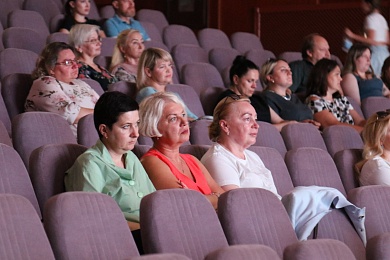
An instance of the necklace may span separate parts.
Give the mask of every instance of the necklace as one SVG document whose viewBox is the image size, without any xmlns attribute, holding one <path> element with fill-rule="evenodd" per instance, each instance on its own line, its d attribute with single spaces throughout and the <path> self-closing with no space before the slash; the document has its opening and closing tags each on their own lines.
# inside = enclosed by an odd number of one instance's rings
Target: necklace
<svg viewBox="0 0 390 260">
<path fill-rule="evenodd" d="M 281 96 L 286 100 L 290 101 L 291 99 L 291 95 L 287 94 L 285 96 L 281 95 L 279 96 Z M 268 91 L 279 95 L 279 94 L 272 90 L 268 90 Z"/>
</svg>

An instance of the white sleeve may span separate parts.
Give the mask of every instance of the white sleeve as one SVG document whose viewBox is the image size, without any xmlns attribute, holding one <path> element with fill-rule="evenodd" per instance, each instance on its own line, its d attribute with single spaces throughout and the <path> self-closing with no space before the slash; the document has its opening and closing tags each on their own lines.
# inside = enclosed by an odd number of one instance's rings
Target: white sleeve
<svg viewBox="0 0 390 260">
<path fill-rule="evenodd" d="M 384 159 L 380 158 L 375 159 L 375 158 L 366 162 L 362 169 L 360 179 L 362 185 L 390 185 L 390 166 Z"/>
</svg>

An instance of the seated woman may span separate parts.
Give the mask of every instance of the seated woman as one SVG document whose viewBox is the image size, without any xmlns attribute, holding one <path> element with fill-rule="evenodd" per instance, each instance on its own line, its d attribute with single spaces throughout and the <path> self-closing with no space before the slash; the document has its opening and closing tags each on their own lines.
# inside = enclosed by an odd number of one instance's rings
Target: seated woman
<svg viewBox="0 0 390 260">
<path fill-rule="evenodd" d="M 65 176 L 65 186 L 67 191 L 79 191 L 98 192 L 106 194 L 113 198 L 121 209 L 133 234 L 137 236 L 139 231 L 139 212 L 141 199 L 145 196 L 155 191 L 154 187 L 137 157 L 131 151 L 136 143 L 139 135 L 138 131 L 139 121 L 138 104 L 128 96 L 119 92 L 114 91 L 104 93 L 100 98 L 96 104 L 94 114 L 94 121 L 95 127 L 99 135 L 99 139 L 94 146 L 78 157 L 74 164 L 67 172 Z"/>
<path fill-rule="evenodd" d="M 37 65 L 32 74 L 34 81 L 26 100 L 25 107 L 25 111 L 44 111 L 57 113 L 66 119 L 70 125 L 72 130 L 75 135 L 77 134 L 77 124 L 80 118 L 88 114 L 92 113 L 99 96 L 88 84 L 81 80 L 77 79 L 78 73 L 78 67 L 72 47 L 66 43 L 60 42 L 54 42 L 49 44 L 45 47 L 37 61 Z"/>
<path fill-rule="evenodd" d="M 241 98 L 235 94 L 226 97 L 219 102 L 214 111 L 213 120 L 209 128 L 209 136 L 211 140 L 215 142 L 201 159 L 202 162 L 215 180 L 225 191 L 242 187 L 257 187 L 266 189 L 271 191 L 279 197 L 270 171 L 264 165 L 264 164 L 257 154 L 246 149 L 256 142 L 256 138 L 259 128 L 257 121 L 256 113 L 248 98 Z"/>
<path fill-rule="evenodd" d="M 93 25 L 100 26 L 98 21 L 92 19 L 88 19 L 87 17 L 90 11 L 91 4 L 90 0 L 68 0 L 65 5 L 65 10 L 66 14 L 64 19 L 60 25 L 59 30 L 61 32 L 68 34 L 73 26 L 76 24 L 89 24 Z M 102 37 L 106 37 L 106 36 L 103 30 L 99 30 L 99 35 Z"/>
<path fill-rule="evenodd" d="M 110 74 L 108 70 L 102 67 L 94 62 L 94 58 L 100 55 L 101 51 L 101 38 L 99 35 L 99 27 L 94 25 L 82 24 L 78 24 L 73 26 L 70 32 L 69 39 L 70 44 L 74 47 L 77 53 L 77 57 L 79 61 L 79 78 L 89 78 L 98 81 L 102 87 L 105 92 L 108 88 L 108 85 L 117 81 L 117 80 L 114 76 Z"/>
<path fill-rule="evenodd" d="M 333 125 L 345 125 L 350 126 L 357 130 L 360 133 L 363 129 L 365 121 L 354 109 L 346 97 L 342 95 L 340 83 L 342 79 L 340 75 L 340 69 L 336 61 L 327 59 L 322 59 L 315 64 L 312 70 L 307 83 L 308 95 L 306 101 L 313 113 L 314 120 L 318 121 L 323 128 Z"/>
<path fill-rule="evenodd" d="M 110 70 L 113 75 L 120 81 L 125 81 L 133 83 L 136 83 L 137 70 L 139 59 L 141 55 L 145 48 L 144 43 L 142 36 L 139 31 L 132 29 L 128 29 L 123 31 L 118 35 L 112 58 Z"/>
<path fill-rule="evenodd" d="M 387 57 L 384 62 L 381 71 L 381 78 L 387 89 L 387 90 L 383 91 L 385 92 L 389 90 L 390 90 L 390 57 Z"/>
<path fill-rule="evenodd" d="M 314 121 L 312 113 L 309 107 L 305 104 L 303 104 L 297 95 L 291 92 L 289 88 L 292 84 L 292 72 L 287 62 L 283 60 L 270 59 L 261 67 L 260 77 L 264 88 L 264 92 L 268 105 L 284 120 L 293 120 L 311 123 L 317 127 L 321 126 L 318 122 Z"/>
<path fill-rule="evenodd" d="M 390 92 L 385 86 L 381 79 L 376 76 L 373 71 L 371 65 L 371 51 L 368 45 L 358 43 L 353 45 L 349 50 L 347 56 L 345 65 L 342 74 L 343 79 L 341 84 L 344 94 L 354 99 L 359 104 L 361 104 L 361 100 L 368 97 L 375 96 L 390 96 Z"/>
<path fill-rule="evenodd" d="M 217 184 L 203 165 L 194 156 L 187 154 L 180 154 L 179 149 L 181 145 L 189 140 L 190 131 L 184 104 L 175 94 L 168 92 L 158 92 L 146 98 L 140 105 L 140 117 L 141 121 L 140 130 L 140 135 L 151 137 L 153 141 L 153 147 L 141 158 L 141 162 L 150 178 L 157 190 L 161 189 L 178 188 L 186 188 L 198 191 L 205 195 L 216 209 L 218 200 L 220 194 L 224 192 Z"/>
<path fill-rule="evenodd" d="M 138 92 L 136 96 L 136 100 L 139 104 L 145 98 L 157 92 L 164 92 L 167 85 L 172 83 L 173 73 L 173 60 L 170 54 L 166 51 L 162 49 L 156 48 L 147 48 L 142 54 L 139 61 L 137 77 L 137 86 Z M 186 113 L 189 121 L 197 120 L 198 116 L 193 113 L 185 106 Z M 175 94 L 179 97 L 180 99 L 179 95 Z"/>
<path fill-rule="evenodd" d="M 390 185 L 390 138 L 389 134 L 390 126 L 390 110 L 378 112 L 370 117 L 367 122 L 362 133 L 364 141 L 363 160 L 356 165 L 356 167 L 358 174 L 360 185 L 364 186 L 367 185 Z"/>
<path fill-rule="evenodd" d="M 292 123 L 297 123 L 294 120 L 290 121 L 286 121 L 281 118 L 273 109 L 268 106 L 267 102 L 263 96 L 255 93 L 256 87 L 256 83 L 259 79 L 259 70 L 258 66 L 251 61 L 247 59 L 243 56 L 237 56 L 233 62 L 231 69 L 230 67 L 229 76 L 231 84 L 228 90 L 221 93 L 217 100 L 219 101 L 228 96 L 235 94 L 241 96 L 247 97 L 254 108 L 257 114 L 257 120 L 266 122 L 271 123 L 280 131 L 285 125 Z"/>
</svg>

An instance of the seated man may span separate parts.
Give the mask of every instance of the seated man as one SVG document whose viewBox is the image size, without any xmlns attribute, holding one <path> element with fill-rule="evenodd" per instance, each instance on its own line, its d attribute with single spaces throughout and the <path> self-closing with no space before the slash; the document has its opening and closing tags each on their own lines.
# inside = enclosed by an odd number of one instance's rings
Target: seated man
<svg viewBox="0 0 390 260">
<path fill-rule="evenodd" d="M 292 61 L 289 65 L 291 69 L 292 73 L 293 83 L 290 87 L 291 91 L 298 94 L 303 96 L 306 95 L 306 84 L 310 73 L 314 65 L 320 60 L 324 58 L 330 59 L 329 45 L 326 39 L 318 34 L 316 32 L 305 37 L 301 52 L 303 60 Z"/>
<path fill-rule="evenodd" d="M 149 41 L 150 37 L 140 23 L 133 18 L 136 12 L 134 0 L 113 0 L 112 5 L 115 10 L 116 14 L 105 22 L 103 27 L 107 37 L 116 37 L 122 31 L 126 29 L 134 29 L 139 31 L 143 37 L 144 41 Z"/>
</svg>

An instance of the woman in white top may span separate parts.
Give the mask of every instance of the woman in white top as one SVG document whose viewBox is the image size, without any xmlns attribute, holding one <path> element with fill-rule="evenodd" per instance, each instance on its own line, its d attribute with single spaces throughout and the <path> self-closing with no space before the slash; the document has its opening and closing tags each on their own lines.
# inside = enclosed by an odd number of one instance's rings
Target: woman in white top
<svg viewBox="0 0 390 260">
<path fill-rule="evenodd" d="M 389 55 L 388 47 L 387 46 L 389 42 L 389 29 L 388 24 L 386 20 L 380 13 L 380 0 L 362 0 L 362 8 L 365 13 L 367 13 L 364 24 L 364 36 L 353 33 L 350 29 L 346 28 L 345 31 L 346 36 L 351 40 L 367 44 L 371 46 L 372 55 L 371 59 L 371 63 L 375 74 L 380 75 L 382 66 L 384 61 Z"/>
<path fill-rule="evenodd" d="M 390 185 L 390 114 L 390 110 L 385 111 L 380 111 L 370 117 L 367 122 L 362 133 L 364 141 L 363 160 L 356 165 L 357 170 L 360 183 L 362 186 L 369 185 Z"/>
<path fill-rule="evenodd" d="M 226 191 L 242 187 L 254 187 L 263 188 L 269 190 L 279 197 L 273 179 L 271 172 L 265 166 L 257 154 L 246 149 L 255 143 L 259 127 L 255 110 L 250 103 L 248 98 L 241 98 L 237 95 L 230 95 L 220 101 L 214 110 L 213 121 L 209 127 L 209 135 L 211 140 L 216 142 L 207 152 L 201 160 L 216 182 Z"/>
</svg>

